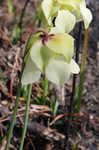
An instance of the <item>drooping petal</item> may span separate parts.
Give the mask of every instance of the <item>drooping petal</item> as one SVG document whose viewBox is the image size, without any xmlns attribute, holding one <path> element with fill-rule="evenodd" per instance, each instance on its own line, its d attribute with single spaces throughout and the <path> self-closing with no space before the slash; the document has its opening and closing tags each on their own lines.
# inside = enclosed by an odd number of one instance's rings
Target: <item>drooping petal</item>
<svg viewBox="0 0 99 150">
<path fill-rule="evenodd" d="M 70 11 L 77 16 L 79 16 L 79 8 L 81 1 L 82 0 L 57 0 L 59 4 L 60 4 L 62 9 L 65 9 Z"/>
<path fill-rule="evenodd" d="M 50 81 L 55 84 L 60 85 L 62 85 L 68 81 L 71 73 L 71 66 L 70 68 L 71 65 L 60 59 L 57 59 L 54 58 L 50 59 L 50 60 L 47 66 L 46 65 L 46 69 L 45 74 L 49 81 Z"/>
<path fill-rule="evenodd" d="M 23 85 L 25 85 L 33 83 L 39 80 L 40 78 L 41 72 L 40 71 L 36 66 L 31 59 L 30 55 L 27 60 L 26 65 L 23 72 L 22 79 L 21 81 Z"/>
<path fill-rule="evenodd" d="M 86 9 L 86 4 L 85 0 L 57 0 L 60 5 L 61 5 L 61 9 L 65 10 L 69 10 L 73 15 L 75 15 L 77 23 L 78 22 L 82 20 L 84 21 L 85 28 L 87 29 L 92 19 L 92 15 L 90 10 L 87 8 Z"/>
<path fill-rule="evenodd" d="M 80 71 L 80 69 L 77 63 L 72 59 L 70 64 L 71 66 L 71 73 L 76 74 L 78 74 Z"/>
<path fill-rule="evenodd" d="M 75 25 L 76 21 L 76 19 L 74 15 L 67 10 L 60 10 L 58 13 L 58 17 L 57 15 L 55 22 L 55 26 L 58 34 L 59 33 L 66 33 L 64 32 L 68 33 L 72 31 Z"/>
<path fill-rule="evenodd" d="M 49 25 L 53 24 L 52 23 L 51 17 L 51 13 L 53 6 L 53 0 L 43 0 L 43 1 L 41 5 L 42 9 L 46 19 L 47 20 Z"/>
<path fill-rule="evenodd" d="M 80 70 L 78 64 L 72 59 L 70 63 L 69 64 L 67 63 L 66 62 L 63 57 L 59 56 L 58 56 L 51 58 L 47 66 L 46 67 L 45 74 L 48 80 L 55 84 L 60 85 L 62 85 L 66 83 L 66 81 L 67 83 L 69 79 L 71 74 L 78 74 Z"/>
<path fill-rule="evenodd" d="M 65 57 L 66 61 L 69 63 L 70 62 L 74 52 L 74 41 L 73 37 L 66 33 L 64 33 L 60 34 L 62 33 L 54 35 L 51 39 L 50 39 L 46 42 L 46 46 L 51 50 L 57 54 L 59 54 Z"/>
<path fill-rule="evenodd" d="M 37 40 L 33 45 L 30 50 L 30 55 L 32 60 L 38 68 L 42 71 L 43 71 L 43 63 L 42 56 L 41 52 L 42 44 L 41 40 Z"/>
<path fill-rule="evenodd" d="M 92 20 L 92 14 L 90 10 L 83 5 L 81 5 L 80 8 L 81 14 L 84 21 L 85 28 L 86 30 L 89 26 Z"/>
</svg>

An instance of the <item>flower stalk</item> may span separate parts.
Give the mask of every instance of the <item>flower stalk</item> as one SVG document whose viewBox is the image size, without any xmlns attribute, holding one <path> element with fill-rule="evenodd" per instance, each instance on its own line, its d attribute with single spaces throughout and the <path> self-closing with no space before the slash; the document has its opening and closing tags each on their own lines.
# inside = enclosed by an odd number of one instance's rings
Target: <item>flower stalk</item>
<svg viewBox="0 0 99 150">
<path fill-rule="evenodd" d="M 25 117 L 23 129 L 22 135 L 21 142 L 19 150 L 23 150 L 23 147 L 26 133 L 27 129 L 28 122 L 29 114 L 29 109 L 31 97 L 32 85 L 31 83 L 30 85 L 28 85 L 27 89 L 28 87 L 27 94 L 26 98 L 27 96 L 26 103 Z"/>
<path fill-rule="evenodd" d="M 89 29 L 85 30 L 84 37 L 84 43 L 81 59 L 81 64 L 80 69 L 81 67 L 80 72 L 80 79 L 78 87 L 78 91 L 76 101 L 75 108 L 75 112 L 79 112 L 80 110 L 81 103 L 82 99 L 84 86 L 85 76 L 87 65 L 88 52 L 88 48 L 89 34 L 89 30 L 87 30 Z"/>
</svg>

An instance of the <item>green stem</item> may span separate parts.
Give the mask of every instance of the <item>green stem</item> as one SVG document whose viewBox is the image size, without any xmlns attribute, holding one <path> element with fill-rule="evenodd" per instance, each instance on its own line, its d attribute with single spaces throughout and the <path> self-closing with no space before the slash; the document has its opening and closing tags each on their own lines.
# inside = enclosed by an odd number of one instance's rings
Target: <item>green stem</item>
<svg viewBox="0 0 99 150">
<path fill-rule="evenodd" d="M 76 52 L 75 59 L 76 63 L 79 63 L 79 56 L 81 43 L 82 37 L 82 22 L 80 22 L 78 28 L 79 26 L 78 36 L 76 40 Z M 77 82 L 77 75 L 74 74 L 73 77 L 72 88 L 72 92 L 71 96 L 70 101 L 69 113 L 72 113 L 73 111 L 73 106 L 75 98 L 76 82 Z M 70 117 L 69 116 L 69 118 L 70 118 Z"/>
<path fill-rule="evenodd" d="M 19 150 L 23 150 L 23 147 L 26 133 L 27 129 L 28 122 L 29 114 L 29 108 L 30 104 L 31 96 L 32 85 L 28 85 L 28 93 L 26 101 L 26 105 L 25 116 L 24 125 L 22 134 L 21 143 Z"/>
<path fill-rule="evenodd" d="M 17 93 L 17 97 L 15 103 L 15 108 L 14 109 L 12 121 L 8 132 L 7 142 L 6 146 L 6 150 L 9 150 L 11 138 L 12 138 L 14 126 L 16 121 L 17 110 L 18 108 L 18 104 L 21 92 L 21 76 L 20 79 L 18 86 Z"/>
<path fill-rule="evenodd" d="M 21 14 L 19 20 L 19 21 L 13 30 L 12 35 L 12 43 L 15 44 L 17 44 L 15 43 L 19 40 L 21 40 L 22 31 L 24 31 L 22 29 L 23 21 L 25 13 L 27 7 L 29 2 L 30 2 L 30 0 L 26 0 L 23 8 L 21 12 Z M 8 0 L 10 1 L 12 0 Z"/>
<path fill-rule="evenodd" d="M 16 98 L 15 105 L 13 113 L 13 116 L 10 127 L 8 131 L 7 139 L 6 150 L 9 150 L 10 146 L 10 142 L 13 135 L 13 132 L 14 126 L 16 122 L 16 118 L 18 107 L 19 100 L 21 93 L 21 86 L 22 88 L 21 80 L 23 72 L 25 65 L 25 64 L 24 60 L 27 53 L 27 48 L 28 40 L 27 42 L 24 55 L 23 60 L 22 69 L 21 73 L 19 77 L 19 84 L 18 84 Z"/>
<path fill-rule="evenodd" d="M 78 25 L 78 32 L 76 42 L 76 51 L 75 60 L 77 64 L 79 62 L 79 58 L 80 48 L 82 37 L 82 26 L 83 28 L 82 23 L 81 21 Z M 74 112 L 74 108 L 75 94 L 76 85 L 77 79 L 77 75 L 74 74 L 73 77 L 72 88 L 72 92 L 70 100 L 70 104 L 68 109 L 68 113 L 70 114 Z M 67 144 L 67 140 L 68 142 L 69 135 L 71 131 L 71 120 L 73 119 L 72 116 L 68 116 L 67 128 L 66 126 L 65 130 L 66 136 L 66 140 L 65 147 Z"/>
<path fill-rule="evenodd" d="M 48 81 L 45 77 L 44 79 L 44 96 L 45 98 L 48 94 Z"/>
<path fill-rule="evenodd" d="M 10 13 L 13 13 L 14 11 L 13 0 L 7 0 L 8 4 L 8 9 Z"/>
<path fill-rule="evenodd" d="M 88 32 L 89 33 L 87 29 L 85 32 L 84 39 L 84 43 L 81 59 L 81 63 L 80 78 L 79 85 L 77 97 L 76 101 L 75 110 L 77 112 L 81 111 L 80 110 L 81 103 L 83 92 L 85 77 L 85 75 L 87 64 L 88 50 L 87 51 L 88 47 L 89 36 Z"/>
<path fill-rule="evenodd" d="M 31 0 L 26 0 L 24 6 L 22 10 L 22 13 L 21 13 L 18 25 L 20 28 L 21 29 L 22 28 L 23 20 L 27 6 L 30 1 Z"/>
</svg>

